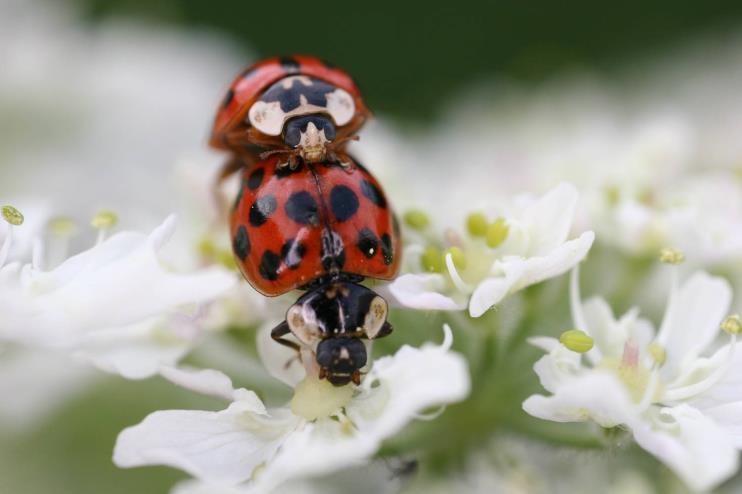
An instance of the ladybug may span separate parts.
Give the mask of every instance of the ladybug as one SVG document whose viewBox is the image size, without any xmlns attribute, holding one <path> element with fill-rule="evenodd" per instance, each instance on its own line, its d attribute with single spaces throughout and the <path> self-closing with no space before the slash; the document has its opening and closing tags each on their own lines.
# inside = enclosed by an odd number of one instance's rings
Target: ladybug
<svg viewBox="0 0 742 494">
<path fill-rule="evenodd" d="M 359 89 L 347 73 L 314 57 L 298 55 L 266 59 L 247 68 L 232 83 L 217 111 L 210 141 L 211 147 L 230 151 L 236 155 L 225 165 L 222 178 L 271 154 L 278 154 L 284 156 L 278 166 L 296 167 L 300 159 L 309 163 L 340 159 L 345 164 L 348 160 L 344 150 L 348 141 L 356 139 L 355 134 L 369 117 L 370 113 L 361 96 Z"/>
<path fill-rule="evenodd" d="M 354 159 L 344 165 L 337 161 L 307 162 L 302 160 L 294 168 L 277 166 L 279 157 L 272 156 L 243 171 L 241 187 L 231 214 L 231 232 L 235 257 L 241 271 L 251 285 L 266 296 L 276 296 L 297 288 L 306 292 L 287 311 L 285 320 L 271 331 L 272 337 L 280 343 L 299 350 L 301 346 L 286 337 L 291 333 L 304 345 L 313 349 L 319 369 L 319 376 L 335 385 L 360 384 L 360 369 L 366 364 L 367 354 L 362 339 L 375 339 L 389 334 L 393 329 L 386 319 L 388 308 L 384 298 L 359 283 L 365 278 L 392 279 L 399 269 L 401 250 L 399 226 L 383 191 L 376 179 Z"/>
</svg>

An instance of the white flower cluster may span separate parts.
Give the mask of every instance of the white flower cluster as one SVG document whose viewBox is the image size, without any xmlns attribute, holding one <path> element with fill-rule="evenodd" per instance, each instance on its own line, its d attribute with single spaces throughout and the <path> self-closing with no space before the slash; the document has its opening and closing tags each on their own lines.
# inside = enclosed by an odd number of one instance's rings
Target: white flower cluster
<svg viewBox="0 0 742 494">
<path fill-rule="evenodd" d="M 23 426 L 48 419 L 75 390 L 95 385 L 94 368 L 132 381 L 158 376 L 181 394 L 220 400 L 219 410 L 154 410 L 127 418 L 137 425 L 110 432 L 116 466 L 168 465 L 194 477 L 173 487 L 174 494 L 300 492 L 587 492 L 605 483 L 607 492 L 706 491 L 722 486 L 735 491 L 742 445 L 742 362 L 736 341 L 742 328 L 733 294 L 742 295 L 742 150 L 736 137 L 742 127 L 740 41 L 727 50 L 710 44 L 702 55 L 649 71 L 639 90 L 626 91 L 585 80 L 569 80 L 526 95 L 503 87 L 503 98 L 492 100 L 489 87 L 453 102 L 437 128 L 414 135 L 381 119 L 354 148 L 380 180 L 403 221 L 403 270 L 395 280 L 373 286 L 391 302 L 394 334 L 378 342 L 360 386 L 333 387 L 309 370 L 312 348 L 297 353 L 274 342 L 269 333 L 296 295 L 267 300 L 236 275 L 224 218 L 211 189 L 220 158 L 201 152 L 202 138 L 224 83 L 245 60 L 216 38 L 114 24 L 87 31 L 51 4 L 5 0 L 0 39 L 10 56 L 0 75 L 0 118 L 12 117 L 0 135 L 0 207 L 0 397 L 0 428 L 23 436 Z M 89 232 L 79 227 L 80 218 L 103 206 L 118 212 L 96 214 Z M 585 290 L 605 295 L 584 300 L 580 293 L 579 263 Z M 660 465 L 662 474 L 652 479 L 644 473 Z M 633 307 L 618 318 L 611 308 Z M 59 76 L 51 93 L 48 73 Z M 443 343 L 434 343 L 443 324 Z"/>
</svg>

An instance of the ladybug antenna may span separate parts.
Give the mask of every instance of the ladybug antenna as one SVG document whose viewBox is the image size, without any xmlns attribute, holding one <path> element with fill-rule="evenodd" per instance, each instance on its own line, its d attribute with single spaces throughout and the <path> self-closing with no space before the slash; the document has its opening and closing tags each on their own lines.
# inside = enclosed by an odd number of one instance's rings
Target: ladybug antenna
<svg viewBox="0 0 742 494">
<path fill-rule="evenodd" d="M 274 149 L 261 153 L 259 156 L 261 160 L 265 159 L 273 155 L 282 154 L 293 156 L 297 156 L 299 153 L 298 149 Z"/>
</svg>

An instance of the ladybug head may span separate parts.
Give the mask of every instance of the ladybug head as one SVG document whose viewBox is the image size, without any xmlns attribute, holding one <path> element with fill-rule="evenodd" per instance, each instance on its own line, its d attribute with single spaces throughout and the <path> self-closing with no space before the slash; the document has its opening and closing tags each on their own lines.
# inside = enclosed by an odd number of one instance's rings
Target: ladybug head
<svg viewBox="0 0 742 494">
<path fill-rule="evenodd" d="M 360 382 L 360 370 L 367 362 L 366 349 L 361 339 L 373 339 L 387 335 L 391 330 L 391 326 L 386 320 L 388 310 L 386 301 L 371 290 L 361 285 L 344 281 L 330 283 L 311 290 L 300 298 L 287 312 L 285 324 L 294 336 L 304 344 L 313 347 L 316 343 L 316 359 L 320 369 L 320 378 L 327 378 L 333 385 L 344 385 L 351 381 L 357 384 Z"/>
<path fill-rule="evenodd" d="M 359 338 L 344 338 L 340 337 L 322 340 L 317 347 L 316 358 L 320 368 L 320 378 L 326 378 L 332 384 L 336 386 L 343 386 L 352 381 L 356 384 L 360 384 L 360 369 L 367 363 L 367 354 L 365 344 Z"/>
<path fill-rule="evenodd" d="M 322 114 L 313 114 L 294 118 L 285 123 L 283 134 L 283 139 L 286 145 L 293 149 L 295 149 L 301 158 L 307 162 L 318 162 L 326 159 L 328 152 L 328 146 L 336 139 L 336 130 L 331 118 Z"/>
</svg>

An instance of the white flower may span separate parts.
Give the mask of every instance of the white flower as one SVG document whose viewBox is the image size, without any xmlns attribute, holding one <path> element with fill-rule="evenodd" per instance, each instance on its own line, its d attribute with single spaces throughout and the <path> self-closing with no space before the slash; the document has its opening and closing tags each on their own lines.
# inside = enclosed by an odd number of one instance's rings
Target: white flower
<svg viewBox="0 0 742 494">
<path fill-rule="evenodd" d="M 738 448 L 742 448 L 737 410 L 742 409 L 742 388 L 736 386 L 742 366 L 742 359 L 734 353 L 736 337 L 731 331 L 730 344 L 715 346 L 721 322 L 729 307 L 732 292 L 726 281 L 701 271 L 694 274 L 678 288 L 674 280 L 663 322 L 656 335 L 651 323 L 638 317 L 638 311 L 633 309 L 619 319 L 615 319 L 607 303 L 600 297 L 581 303 L 575 270 L 571 282 L 572 312 L 575 325 L 593 338 L 594 346 L 584 357 L 566 348 L 553 338 L 534 338 L 530 342 L 548 352 L 533 366 L 542 384 L 552 396 L 533 395 L 524 402 L 523 409 L 536 417 L 560 422 L 593 421 L 603 427 L 621 426 L 630 430 L 638 444 L 661 460 L 694 490 L 710 489 L 733 474 L 738 468 Z"/>
<path fill-rule="evenodd" d="M 233 390 L 229 378 L 217 371 L 191 371 L 172 369 L 164 375 L 176 383 L 198 391 L 229 399 L 232 403 L 220 412 L 175 410 L 159 411 L 150 415 L 141 423 L 122 431 L 115 447 L 114 462 L 121 467 L 163 464 L 181 468 L 204 482 L 228 486 L 247 482 L 258 491 L 268 491 L 290 479 L 319 476 L 366 462 L 379 448 L 383 440 L 392 436 L 428 407 L 459 401 L 469 393 L 469 381 L 466 364 L 462 357 L 449 351 L 451 340 L 450 329 L 446 328 L 446 338 L 441 346 L 428 345 L 418 348 L 403 346 L 395 355 L 378 359 L 359 387 L 346 386 L 338 388 L 312 377 L 304 380 L 296 388 L 294 397 L 288 406 L 267 409 L 253 392 L 242 389 Z M 283 361 L 271 365 L 283 365 Z"/>
<path fill-rule="evenodd" d="M 35 264 L 12 263 L 0 267 L 0 338 L 31 346 L 57 348 L 77 354 L 89 360 L 102 369 L 135 379 L 154 375 L 161 365 L 174 363 L 189 350 L 198 332 L 196 321 L 199 312 L 191 316 L 179 311 L 183 306 L 204 303 L 214 299 L 235 284 L 234 275 L 219 268 L 209 268 L 189 274 L 178 274 L 167 271 L 157 253 L 175 230 L 175 218 L 171 217 L 149 235 L 121 231 L 86 251 L 71 257 L 50 271 L 44 271 Z"/>
<path fill-rule="evenodd" d="M 499 238 L 490 243 L 491 249 L 481 237 L 464 240 L 457 238 L 455 248 L 445 256 L 446 273 L 404 274 L 390 284 L 388 290 L 399 303 L 405 306 L 420 309 L 453 310 L 468 307 L 471 317 L 479 317 L 508 295 L 529 286 L 562 274 L 572 268 L 585 257 L 594 239 L 593 231 L 584 232 L 577 238 L 568 241 L 579 193 L 572 185 L 562 183 L 537 200 L 526 200 L 500 223 Z M 418 252 L 417 260 L 425 262 Z M 458 262 L 457 255 L 463 262 Z"/>
</svg>

